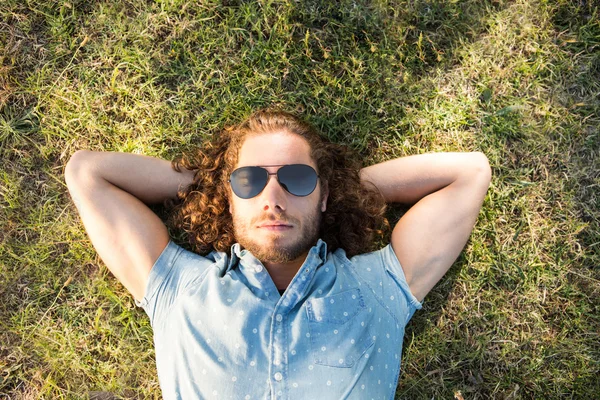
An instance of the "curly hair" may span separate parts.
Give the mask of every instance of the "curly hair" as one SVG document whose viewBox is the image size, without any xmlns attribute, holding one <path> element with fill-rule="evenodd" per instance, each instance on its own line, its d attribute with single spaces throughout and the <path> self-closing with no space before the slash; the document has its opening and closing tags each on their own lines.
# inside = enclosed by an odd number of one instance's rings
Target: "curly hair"
<svg viewBox="0 0 600 400">
<path fill-rule="evenodd" d="M 245 121 L 237 125 L 227 126 L 212 140 L 207 140 L 201 147 L 189 152 L 184 152 L 171 161 L 171 168 L 180 173 L 182 166 L 188 170 L 197 170 L 191 184 L 177 193 L 177 198 L 164 201 L 168 216 L 166 223 L 168 227 L 183 230 L 194 252 L 205 255 L 214 250 L 229 253 L 232 245 L 236 242 L 229 205 L 231 193 L 228 180 L 237 163 L 240 150 L 247 135 L 265 134 L 284 131 L 301 136 L 310 144 L 311 158 L 315 161 L 323 186 L 329 189 L 326 211 L 322 215 L 320 238 L 327 243 L 329 252 L 339 248 L 344 249 L 348 257 L 374 250 L 375 241 L 388 233 L 390 226 L 385 214 L 386 202 L 377 188 L 369 182 L 361 182 L 359 175 L 362 163 L 355 153 L 346 146 L 330 142 L 319 135 L 311 125 L 292 114 L 284 111 L 264 109 L 255 112 Z"/>
</svg>

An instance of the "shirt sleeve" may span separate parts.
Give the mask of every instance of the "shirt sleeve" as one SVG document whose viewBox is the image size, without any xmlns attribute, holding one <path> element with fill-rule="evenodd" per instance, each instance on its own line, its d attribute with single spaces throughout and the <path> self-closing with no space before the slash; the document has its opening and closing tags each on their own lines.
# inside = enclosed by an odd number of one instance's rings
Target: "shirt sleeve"
<svg viewBox="0 0 600 400">
<path fill-rule="evenodd" d="M 354 267 L 355 271 L 361 279 L 381 300 L 396 316 L 398 320 L 405 324 L 409 322 L 416 310 L 422 308 L 422 305 L 411 292 L 405 277 L 403 269 L 391 245 L 390 243 L 382 249 L 373 252 L 355 256 L 350 260 Z"/>
<path fill-rule="evenodd" d="M 170 240 L 154 264 L 150 271 L 146 287 L 145 295 L 141 301 L 135 300 L 136 305 L 143 308 L 148 316 L 153 327 L 166 314 L 182 292 L 193 283 L 197 282 L 203 278 L 205 272 L 212 263 L 208 259 L 186 250 Z"/>
</svg>

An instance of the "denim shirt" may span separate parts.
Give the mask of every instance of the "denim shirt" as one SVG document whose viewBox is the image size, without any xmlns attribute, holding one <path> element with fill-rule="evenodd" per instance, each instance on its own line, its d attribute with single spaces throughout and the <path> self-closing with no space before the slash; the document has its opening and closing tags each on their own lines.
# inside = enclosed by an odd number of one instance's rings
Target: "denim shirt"
<svg viewBox="0 0 600 400">
<path fill-rule="evenodd" d="M 146 311 L 153 329 L 158 377 L 164 399 L 393 399 L 399 376 L 401 352 L 405 326 L 421 304 L 410 292 L 401 266 L 391 246 L 348 259 L 343 248 L 328 254 L 326 243 L 319 239 L 283 294 L 279 293 L 267 270 L 251 253 L 236 244 L 231 247 L 231 258 L 226 253 L 214 251 L 204 257 L 188 251 L 170 241 L 151 269 L 144 299 L 135 303 Z"/>
</svg>

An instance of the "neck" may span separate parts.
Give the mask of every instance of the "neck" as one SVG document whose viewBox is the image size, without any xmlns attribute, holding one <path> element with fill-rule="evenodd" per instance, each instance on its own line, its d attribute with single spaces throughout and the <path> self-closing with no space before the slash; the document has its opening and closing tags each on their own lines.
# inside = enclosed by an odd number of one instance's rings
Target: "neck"
<svg viewBox="0 0 600 400">
<path fill-rule="evenodd" d="M 269 273 L 278 290 L 285 290 L 289 284 L 305 261 L 309 251 L 307 251 L 293 261 L 282 263 L 262 262 Z"/>
</svg>

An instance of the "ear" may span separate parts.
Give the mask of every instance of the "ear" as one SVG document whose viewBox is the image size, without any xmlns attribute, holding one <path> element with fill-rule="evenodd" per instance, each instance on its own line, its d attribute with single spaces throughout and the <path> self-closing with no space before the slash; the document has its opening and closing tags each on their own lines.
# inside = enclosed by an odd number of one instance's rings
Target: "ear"
<svg viewBox="0 0 600 400">
<path fill-rule="evenodd" d="M 326 206 L 329 193 L 328 186 L 329 185 L 324 185 L 324 192 L 322 196 L 321 207 L 321 211 L 324 212 L 326 211 Z"/>
</svg>

